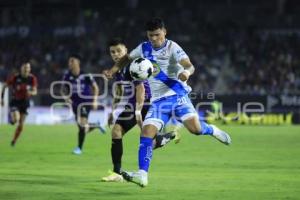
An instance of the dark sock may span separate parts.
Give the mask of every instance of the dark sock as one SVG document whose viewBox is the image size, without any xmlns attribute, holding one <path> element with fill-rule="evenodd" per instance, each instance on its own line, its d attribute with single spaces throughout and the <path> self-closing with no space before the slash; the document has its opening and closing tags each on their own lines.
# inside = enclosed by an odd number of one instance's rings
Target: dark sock
<svg viewBox="0 0 300 200">
<path fill-rule="evenodd" d="M 111 153 L 113 165 L 114 166 L 113 171 L 116 173 L 120 174 L 121 166 L 121 162 L 123 151 L 122 139 L 112 139 Z"/>
<path fill-rule="evenodd" d="M 79 126 L 78 139 L 78 146 L 81 150 L 84 142 L 85 136 L 85 134 L 84 127 Z"/>
</svg>

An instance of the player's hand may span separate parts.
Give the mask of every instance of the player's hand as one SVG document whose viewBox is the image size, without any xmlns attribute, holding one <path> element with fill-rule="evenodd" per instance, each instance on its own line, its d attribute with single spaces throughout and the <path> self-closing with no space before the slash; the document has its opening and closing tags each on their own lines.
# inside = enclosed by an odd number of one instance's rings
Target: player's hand
<svg viewBox="0 0 300 200">
<path fill-rule="evenodd" d="M 98 102 L 97 101 L 93 101 L 92 108 L 93 110 L 97 110 L 98 108 Z"/>
<path fill-rule="evenodd" d="M 112 124 L 113 126 L 113 115 L 112 111 L 109 115 L 108 120 L 108 122 L 109 128 Z"/>
<path fill-rule="evenodd" d="M 135 111 L 135 115 L 137 124 L 140 128 L 142 131 L 142 123 L 143 123 L 141 111 Z"/>
<path fill-rule="evenodd" d="M 0 100 L 0 104 L 3 108 L 4 104 L 4 101 Z"/>
<path fill-rule="evenodd" d="M 102 72 L 106 77 L 108 79 L 112 79 L 113 78 L 113 74 L 112 74 L 111 70 L 105 70 Z"/>
<path fill-rule="evenodd" d="M 182 71 L 178 76 L 179 79 L 184 82 L 187 81 L 190 75 L 188 72 L 184 71 Z"/>
<path fill-rule="evenodd" d="M 33 92 L 30 90 L 27 91 L 27 96 L 28 98 L 33 96 Z"/>
</svg>

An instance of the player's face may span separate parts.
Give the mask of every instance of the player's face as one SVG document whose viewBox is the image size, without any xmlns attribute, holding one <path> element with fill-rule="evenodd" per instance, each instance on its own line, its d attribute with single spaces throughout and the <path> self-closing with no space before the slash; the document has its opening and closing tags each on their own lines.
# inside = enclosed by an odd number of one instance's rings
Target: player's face
<svg viewBox="0 0 300 200">
<path fill-rule="evenodd" d="M 21 67 L 21 75 L 24 77 L 30 76 L 29 75 L 31 71 L 31 67 L 30 63 L 24 63 Z"/>
<path fill-rule="evenodd" d="M 147 36 L 153 46 L 153 47 L 157 48 L 162 46 L 164 44 L 165 40 L 166 33 L 166 29 L 162 28 L 162 29 L 160 28 L 158 29 L 157 29 L 153 31 L 147 31 Z"/>
<path fill-rule="evenodd" d="M 69 70 L 71 70 L 71 71 L 79 69 L 80 63 L 79 65 L 80 61 L 76 58 L 72 57 L 70 57 L 68 61 Z"/>
<path fill-rule="evenodd" d="M 112 59 L 115 63 L 119 61 L 121 58 L 127 54 L 127 47 L 126 49 L 125 45 L 121 44 L 117 44 L 119 45 L 111 46 L 109 47 L 110 53 Z"/>
</svg>

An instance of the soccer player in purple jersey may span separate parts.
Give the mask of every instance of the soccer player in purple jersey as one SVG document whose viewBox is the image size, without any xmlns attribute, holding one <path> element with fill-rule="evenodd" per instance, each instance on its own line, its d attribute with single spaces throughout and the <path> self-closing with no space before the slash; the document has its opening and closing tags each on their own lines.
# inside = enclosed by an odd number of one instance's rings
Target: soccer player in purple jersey
<svg viewBox="0 0 300 200">
<path fill-rule="evenodd" d="M 69 56 L 68 64 L 69 70 L 64 74 L 63 79 L 64 82 L 61 92 L 66 102 L 71 104 L 74 115 L 79 129 L 78 136 L 78 145 L 73 151 L 74 154 L 79 155 L 82 153 L 82 150 L 86 133 L 90 132 L 96 127 L 100 129 L 104 134 L 104 129 L 98 124 L 94 124 L 88 123 L 88 116 L 91 109 L 96 110 L 98 106 L 97 102 L 97 98 L 99 93 L 99 89 L 97 84 L 91 74 L 87 74 L 80 69 L 81 56 L 78 54 L 73 54 Z M 69 98 L 67 94 L 71 94 Z"/>
<path fill-rule="evenodd" d="M 122 182 L 124 178 L 120 175 L 121 173 L 121 163 L 123 151 L 123 147 L 122 138 L 127 132 L 137 124 L 142 129 L 142 122 L 149 108 L 150 103 L 151 93 L 148 81 L 136 81 L 131 78 L 129 71 L 129 65 L 119 71 L 116 75 L 116 79 L 122 84 L 117 84 L 117 88 L 116 92 L 120 95 L 114 99 L 114 103 L 119 103 L 123 104 L 125 108 L 119 115 L 112 129 L 112 140 L 111 153 L 113 165 L 113 172 L 109 170 L 109 175 L 102 178 L 102 181 L 111 182 Z M 120 58 L 127 54 L 127 49 L 121 38 L 115 38 L 110 41 L 109 45 L 109 49 L 111 57 L 114 62 L 118 62 Z M 157 135 L 154 141 L 153 145 L 154 149 L 158 148 L 163 146 L 170 141 L 175 138 L 176 134 L 175 132 L 169 132 L 169 133 Z M 114 115 L 110 114 L 109 122 L 113 121 L 112 116 Z"/>
</svg>

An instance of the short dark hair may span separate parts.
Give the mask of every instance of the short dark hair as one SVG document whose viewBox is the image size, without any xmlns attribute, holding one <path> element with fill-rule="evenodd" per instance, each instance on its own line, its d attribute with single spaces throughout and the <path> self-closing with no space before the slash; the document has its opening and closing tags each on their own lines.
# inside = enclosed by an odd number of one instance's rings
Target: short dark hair
<svg viewBox="0 0 300 200">
<path fill-rule="evenodd" d="M 21 67 L 22 66 L 25 64 L 30 64 L 32 63 L 28 60 L 22 60 L 20 63 Z"/>
<path fill-rule="evenodd" d="M 72 57 L 78 59 L 80 62 L 82 60 L 82 56 L 78 53 L 71 53 L 69 56 L 70 59 Z"/>
<path fill-rule="evenodd" d="M 115 37 L 111 39 L 108 43 L 108 47 L 113 46 L 115 46 L 121 44 L 126 46 L 124 40 L 120 37 Z"/>
<path fill-rule="evenodd" d="M 162 19 L 160 18 L 154 18 L 146 22 L 145 27 L 146 31 L 153 31 L 159 29 L 165 28 L 165 25 Z"/>
</svg>

